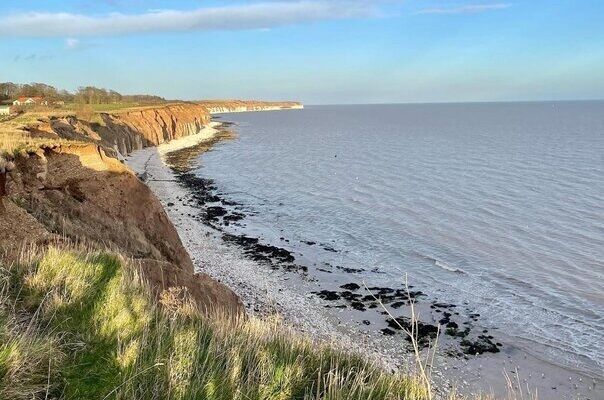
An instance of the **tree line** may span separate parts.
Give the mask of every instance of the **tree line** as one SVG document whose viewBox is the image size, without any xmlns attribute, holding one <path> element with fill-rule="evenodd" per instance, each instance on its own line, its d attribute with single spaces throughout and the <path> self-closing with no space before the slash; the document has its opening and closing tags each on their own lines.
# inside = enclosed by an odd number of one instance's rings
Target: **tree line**
<svg viewBox="0 0 604 400">
<path fill-rule="evenodd" d="M 21 97 L 43 97 L 50 101 L 63 101 L 66 103 L 91 104 L 107 104 L 125 102 L 148 103 L 157 103 L 167 101 L 163 98 L 158 96 L 148 95 L 123 95 L 116 91 L 92 86 L 79 87 L 75 94 L 66 90 L 60 90 L 52 86 L 42 83 L 19 84 L 10 82 L 0 83 L 0 102 L 6 102 Z"/>
</svg>

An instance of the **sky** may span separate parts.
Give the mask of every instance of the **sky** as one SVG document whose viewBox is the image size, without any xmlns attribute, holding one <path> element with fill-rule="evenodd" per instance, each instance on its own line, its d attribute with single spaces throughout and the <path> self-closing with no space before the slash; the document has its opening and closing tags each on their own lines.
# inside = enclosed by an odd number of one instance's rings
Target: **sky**
<svg viewBox="0 0 604 400">
<path fill-rule="evenodd" d="M 171 99 L 229 98 L 302 101 L 307 104 L 511 101 L 604 99 L 604 0 L 231 0 L 223 1 L 201 0 L 21 0 L 0 2 L 0 81 L 47 83 L 59 88 L 74 90 L 79 86 L 92 85 L 130 94 L 155 94 Z"/>
</svg>

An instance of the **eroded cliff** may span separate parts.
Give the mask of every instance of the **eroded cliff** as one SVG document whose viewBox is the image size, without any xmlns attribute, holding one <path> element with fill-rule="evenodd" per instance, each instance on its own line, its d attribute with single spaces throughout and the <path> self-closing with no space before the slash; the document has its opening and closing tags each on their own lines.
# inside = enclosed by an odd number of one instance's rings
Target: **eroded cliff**
<svg viewBox="0 0 604 400">
<path fill-rule="evenodd" d="M 69 145 L 44 146 L 35 152 L 20 154 L 15 157 L 11 171 L 6 174 L 5 198 L 0 200 L 5 207 L 0 224 L 0 246 L 4 252 L 18 251 L 25 243 L 43 244 L 57 240 L 101 245 L 116 250 L 140 264 L 143 275 L 151 284 L 158 294 L 164 289 L 175 286 L 187 288 L 202 309 L 220 308 L 232 313 L 242 312 L 241 303 L 233 292 L 204 274 L 194 273 L 192 261 L 181 243 L 179 236 L 156 197 L 130 170 L 117 160 L 107 156 L 102 148 L 95 144 L 74 144 Z"/>
<path fill-rule="evenodd" d="M 211 118 L 206 108 L 200 105 L 184 103 L 155 108 L 150 108 L 114 114 L 101 114 L 105 126 L 98 126 L 97 130 L 102 140 L 109 144 L 123 155 L 129 154 L 131 151 L 145 147 L 158 145 L 172 140 L 199 133 L 201 129 L 209 123 Z"/>
<path fill-rule="evenodd" d="M 101 124 L 79 119 L 75 116 L 50 117 L 46 120 L 41 120 L 27 128 L 31 134 L 38 137 L 57 138 L 97 143 L 104 147 L 108 155 L 115 157 L 125 156 L 135 150 L 158 145 L 173 140 L 199 133 L 211 121 L 211 114 L 220 113 L 273 110 L 294 109 L 302 108 L 301 104 L 293 102 L 263 102 L 230 100 L 232 101 L 206 101 L 198 103 L 177 103 L 160 106 L 144 107 L 113 113 L 100 113 Z"/>
</svg>

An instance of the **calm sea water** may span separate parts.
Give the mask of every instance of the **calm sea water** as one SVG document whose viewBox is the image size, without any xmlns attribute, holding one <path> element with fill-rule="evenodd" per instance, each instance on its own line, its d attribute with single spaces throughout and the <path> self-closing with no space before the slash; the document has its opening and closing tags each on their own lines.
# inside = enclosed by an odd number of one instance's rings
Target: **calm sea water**
<svg viewBox="0 0 604 400">
<path fill-rule="evenodd" d="M 329 244 L 341 253 L 300 250 L 313 262 L 329 262 L 365 270 L 363 278 L 374 282 L 398 280 L 407 272 L 411 283 L 442 300 L 460 303 L 465 301 L 480 313 L 485 323 L 513 337 L 515 342 L 548 358 L 600 374 L 604 367 L 604 102 L 598 102 L 423 105 L 321 106 L 298 111 L 233 114 L 222 117 L 237 123 L 238 139 L 220 144 L 204 156 L 199 174 L 215 179 L 219 189 L 230 198 L 242 203 L 254 214 L 247 219 L 247 231 L 278 242 L 279 236 L 291 239 L 292 243 L 306 240 Z"/>
</svg>

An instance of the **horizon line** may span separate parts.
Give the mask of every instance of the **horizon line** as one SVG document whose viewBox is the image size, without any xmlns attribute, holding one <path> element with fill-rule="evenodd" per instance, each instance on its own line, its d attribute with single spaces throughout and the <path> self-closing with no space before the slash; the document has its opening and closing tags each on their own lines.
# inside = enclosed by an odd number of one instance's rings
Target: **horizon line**
<svg viewBox="0 0 604 400">
<path fill-rule="evenodd" d="M 381 102 L 359 103 L 305 103 L 301 101 L 297 101 L 306 106 L 328 106 L 371 105 L 442 105 L 465 104 L 496 104 L 519 103 L 551 103 L 574 102 L 604 102 L 604 97 L 602 98 L 570 99 L 558 99 L 536 100 L 496 100 L 474 101 L 429 101 L 423 102 L 419 101 L 401 102 Z"/>
</svg>

